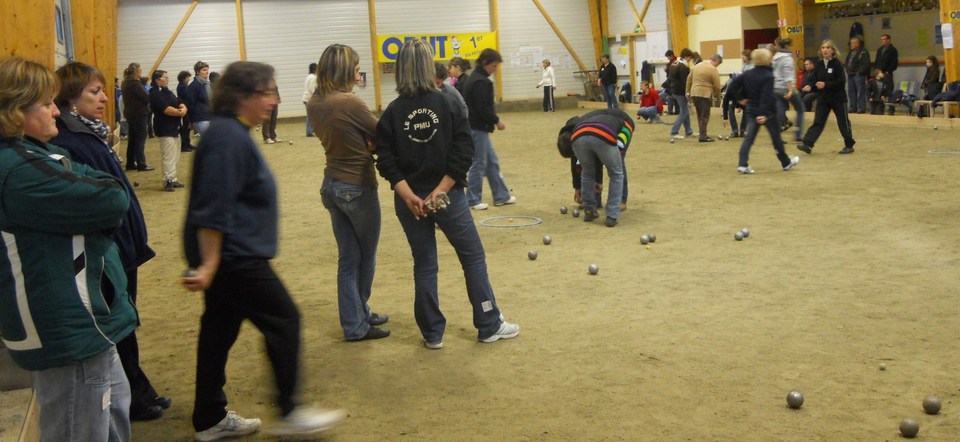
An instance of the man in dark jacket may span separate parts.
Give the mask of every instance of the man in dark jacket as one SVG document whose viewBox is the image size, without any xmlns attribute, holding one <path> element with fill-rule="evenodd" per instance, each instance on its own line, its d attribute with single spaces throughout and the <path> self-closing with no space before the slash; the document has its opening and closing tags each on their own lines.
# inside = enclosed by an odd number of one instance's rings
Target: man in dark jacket
<svg viewBox="0 0 960 442">
<path fill-rule="evenodd" d="M 820 50 L 822 60 L 816 63 L 816 67 L 812 74 L 814 86 L 805 86 L 803 91 L 818 90 L 819 94 L 815 112 L 814 123 L 808 130 L 797 148 L 809 155 L 823 130 L 830 111 L 834 112 L 840 133 L 844 140 L 845 147 L 838 153 L 847 154 L 853 153 L 855 141 L 852 135 L 846 104 L 847 96 L 844 89 L 846 83 L 843 64 L 836 57 L 836 48 L 832 40 L 823 40 Z"/>
<path fill-rule="evenodd" d="M 765 49 L 757 49 L 752 52 L 751 59 L 754 68 L 746 71 L 741 75 L 732 79 L 728 87 L 728 95 L 732 95 L 732 99 L 739 102 L 746 100 L 747 104 L 744 119 L 747 123 L 746 130 L 739 154 L 738 172 L 742 174 L 752 174 L 756 172 L 749 165 L 749 153 L 761 125 L 766 127 L 771 138 L 778 158 L 784 171 L 792 169 L 799 161 L 799 156 L 790 157 L 786 154 L 777 117 L 777 109 L 773 90 L 774 78 L 771 62 L 771 52 Z"/>
<path fill-rule="evenodd" d="M 847 88 L 849 99 L 849 112 L 862 113 L 866 113 L 867 101 L 866 87 L 870 69 L 870 54 L 863 46 L 862 40 L 858 37 L 853 37 L 850 41 L 850 47 L 851 49 L 846 58 Z"/>
<path fill-rule="evenodd" d="M 176 91 L 178 97 L 189 110 L 192 106 L 188 101 L 189 98 L 188 87 L 192 80 L 192 76 L 189 72 L 184 70 L 178 74 L 178 83 Z M 181 152 L 192 152 L 195 148 L 191 143 L 190 137 L 191 125 L 188 111 L 188 115 L 181 119 L 180 133 L 181 143 Z"/>
<path fill-rule="evenodd" d="M 889 34 L 884 34 L 880 36 L 881 46 L 877 51 L 875 60 L 876 68 L 883 72 L 885 76 L 892 84 L 894 81 L 893 72 L 898 68 L 898 51 L 891 43 L 891 39 Z"/>
<path fill-rule="evenodd" d="M 616 94 L 616 86 L 618 76 L 616 66 L 611 63 L 609 55 L 603 55 L 601 59 L 602 65 L 599 71 L 598 85 L 603 89 L 608 108 L 617 108 L 618 106 Z"/>
<path fill-rule="evenodd" d="M 199 60 L 194 67 L 196 75 L 193 82 L 190 83 L 187 89 L 188 100 L 184 100 L 189 110 L 188 115 L 195 131 L 201 135 L 209 128 L 210 121 L 211 86 L 209 65 Z"/>
<path fill-rule="evenodd" d="M 469 121 L 475 150 L 473 162 L 467 176 L 468 189 L 467 202 L 475 210 L 485 210 L 489 206 L 482 201 L 483 177 L 487 178 L 492 192 L 494 205 L 499 206 L 516 203 L 516 197 L 510 195 L 510 189 L 506 184 L 500 171 L 499 159 L 490 140 L 490 134 L 496 129 L 505 130 L 506 126 L 498 117 L 495 112 L 493 83 L 489 79 L 502 61 L 501 55 L 493 49 L 485 49 L 480 55 L 475 68 L 464 84 L 464 98 L 469 111 Z"/>
</svg>

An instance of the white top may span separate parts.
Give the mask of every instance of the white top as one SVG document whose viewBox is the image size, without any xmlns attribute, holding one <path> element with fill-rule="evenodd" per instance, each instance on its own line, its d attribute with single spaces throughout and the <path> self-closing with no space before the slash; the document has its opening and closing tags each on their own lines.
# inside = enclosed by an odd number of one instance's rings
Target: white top
<svg viewBox="0 0 960 442">
<path fill-rule="evenodd" d="M 542 80 L 538 83 L 538 87 L 541 86 L 552 86 L 556 89 L 556 81 L 554 73 L 552 66 L 548 66 L 543 72 Z"/>
<path fill-rule="evenodd" d="M 304 92 L 302 98 L 302 103 L 307 103 L 310 99 L 317 87 L 317 78 L 314 73 L 310 73 L 305 79 L 304 88 Z"/>
</svg>

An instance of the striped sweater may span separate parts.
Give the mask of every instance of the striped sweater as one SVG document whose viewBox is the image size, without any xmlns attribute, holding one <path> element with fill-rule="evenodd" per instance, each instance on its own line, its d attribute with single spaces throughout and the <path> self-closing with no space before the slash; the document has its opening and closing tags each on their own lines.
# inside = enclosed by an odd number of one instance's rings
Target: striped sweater
<svg viewBox="0 0 960 442">
<path fill-rule="evenodd" d="M 571 137 L 572 142 L 583 136 L 591 136 L 599 138 L 612 145 L 616 145 L 621 150 L 626 150 L 630 144 L 635 125 L 631 117 L 621 109 L 600 109 L 588 113 L 582 116 L 577 124 Z"/>
</svg>

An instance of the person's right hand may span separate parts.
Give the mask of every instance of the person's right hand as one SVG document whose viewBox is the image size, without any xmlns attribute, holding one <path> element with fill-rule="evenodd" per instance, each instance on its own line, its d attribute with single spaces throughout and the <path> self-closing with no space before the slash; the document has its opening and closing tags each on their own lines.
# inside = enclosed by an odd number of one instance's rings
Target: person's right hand
<svg viewBox="0 0 960 442">
<path fill-rule="evenodd" d="M 213 281 L 216 271 L 209 266 L 201 265 L 196 268 L 191 276 L 185 276 L 181 277 L 181 284 L 188 290 L 192 292 L 200 291 L 209 288 Z"/>
<path fill-rule="evenodd" d="M 575 189 L 574 195 L 573 198 L 574 202 L 578 203 L 582 203 L 581 192 L 581 190 L 579 189 Z"/>
<path fill-rule="evenodd" d="M 502 121 L 498 121 L 496 125 L 496 128 L 499 130 L 504 130 L 506 129 L 506 125 Z"/>
</svg>

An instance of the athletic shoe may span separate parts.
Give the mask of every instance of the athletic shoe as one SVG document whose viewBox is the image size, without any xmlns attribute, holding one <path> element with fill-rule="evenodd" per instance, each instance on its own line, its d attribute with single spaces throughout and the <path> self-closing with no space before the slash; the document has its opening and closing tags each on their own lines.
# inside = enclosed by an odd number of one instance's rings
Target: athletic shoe
<svg viewBox="0 0 960 442">
<path fill-rule="evenodd" d="M 371 313 L 370 317 L 367 320 L 368 324 L 372 326 L 377 326 L 385 324 L 389 321 L 389 315 L 383 315 L 376 313 Z"/>
<path fill-rule="evenodd" d="M 850 154 L 854 152 L 854 148 L 852 147 L 846 147 L 844 148 L 837 153 L 841 154 Z"/>
<path fill-rule="evenodd" d="M 198 441 L 205 442 L 213 441 L 225 438 L 249 435 L 259 430 L 261 423 L 261 419 L 248 419 L 244 418 L 233 411 L 228 411 L 227 415 L 220 422 L 214 426 L 205 430 L 196 433 L 194 438 Z"/>
<path fill-rule="evenodd" d="M 507 201 L 499 203 L 495 202 L 494 206 L 501 206 L 505 205 L 514 204 L 517 202 L 517 198 L 514 196 L 510 196 L 510 197 Z"/>
<path fill-rule="evenodd" d="M 424 341 L 424 345 L 427 349 L 438 350 L 436 349 L 441 349 L 443 348 L 443 344 L 442 340 L 434 342 L 429 342 L 425 340 Z"/>
<path fill-rule="evenodd" d="M 685 136 L 677 134 L 678 135 L 671 135 L 672 138 L 677 139 L 684 139 L 685 137 Z"/>
<path fill-rule="evenodd" d="M 508 339 L 516 337 L 520 331 L 519 325 L 509 323 L 505 321 L 502 321 L 498 331 L 489 337 L 483 339 L 479 339 L 480 342 L 487 343 L 492 343 L 502 339 Z"/>
<path fill-rule="evenodd" d="M 266 144 L 273 144 L 276 142 L 272 139 L 267 139 L 263 142 Z"/>
<path fill-rule="evenodd" d="M 485 210 L 489 207 L 488 204 L 484 203 L 479 203 L 470 207 L 474 210 Z"/>
<path fill-rule="evenodd" d="M 799 156 L 792 156 L 794 157 L 790 157 L 790 162 L 787 166 L 783 166 L 783 171 L 787 171 L 791 169 L 796 165 L 798 164 L 800 159 Z"/>
<path fill-rule="evenodd" d="M 617 225 L 618 221 L 616 218 L 608 217 L 607 216 L 605 223 L 606 227 L 614 227 Z"/>
<path fill-rule="evenodd" d="M 174 182 L 169 181 L 165 181 L 162 186 L 162 190 L 168 192 L 174 192 L 175 190 L 173 183 Z"/>
<path fill-rule="evenodd" d="M 279 143 L 283 141 L 283 140 L 279 138 L 276 138 L 272 140 L 276 143 Z"/>
<path fill-rule="evenodd" d="M 379 339 L 384 338 L 390 336 L 390 331 L 373 326 L 371 326 L 366 333 L 366 334 L 358 338 L 347 339 L 348 342 L 358 342 L 362 341 Z"/>
<path fill-rule="evenodd" d="M 738 167 L 737 169 L 740 174 L 754 174 L 755 170 L 748 166 L 746 167 Z"/>
<path fill-rule="evenodd" d="M 345 410 L 340 409 L 330 410 L 323 409 L 310 406 L 299 406 L 281 419 L 280 423 L 268 430 L 268 434 L 279 436 L 291 436 L 312 434 L 332 428 L 344 420 L 347 414 Z"/>
<path fill-rule="evenodd" d="M 702 143 L 710 142 L 714 142 L 715 141 L 713 138 L 707 137 L 705 138 L 699 139 L 698 141 Z"/>
<path fill-rule="evenodd" d="M 800 150 L 808 154 L 812 154 L 812 148 L 811 146 L 807 146 L 806 144 L 801 142 L 801 143 L 796 146 L 798 150 Z"/>
<path fill-rule="evenodd" d="M 583 221 L 586 222 L 591 222 L 599 217 L 598 211 L 594 210 L 589 210 L 589 209 L 584 211 L 584 217 Z"/>
</svg>

